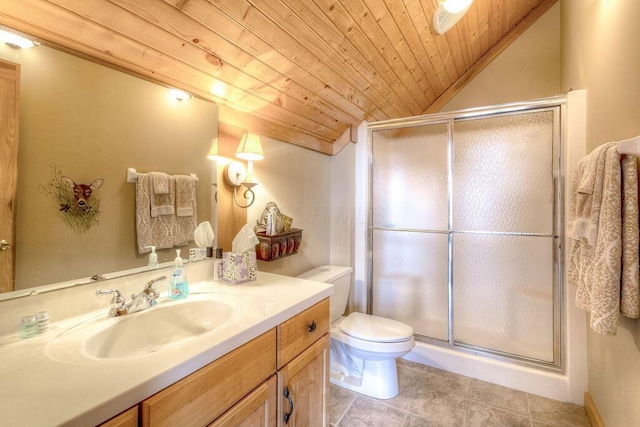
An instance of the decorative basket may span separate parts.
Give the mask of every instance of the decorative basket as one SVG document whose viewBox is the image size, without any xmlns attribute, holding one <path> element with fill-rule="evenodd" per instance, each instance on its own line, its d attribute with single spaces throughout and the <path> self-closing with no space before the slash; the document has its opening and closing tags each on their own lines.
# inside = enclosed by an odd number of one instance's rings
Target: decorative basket
<svg viewBox="0 0 640 427">
<path fill-rule="evenodd" d="M 290 232 L 270 236 L 263 232 L 256 232 L 256 235 L 260 243 L 256 245 L 256 255 L 258 260 L 268 261 L 274 261 L 297 253 L 300 247 L 302 239 L 302 229 L 291 229 Z"/>
</svg>

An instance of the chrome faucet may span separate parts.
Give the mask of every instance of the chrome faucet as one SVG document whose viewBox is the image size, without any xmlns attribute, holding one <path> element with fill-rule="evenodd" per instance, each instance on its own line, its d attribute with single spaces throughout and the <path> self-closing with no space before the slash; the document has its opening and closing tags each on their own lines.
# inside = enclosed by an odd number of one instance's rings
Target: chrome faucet
<svg viewBox="0 0 640 427">
<path fill-rule="evenodd" d="M 112 298 L 110 302 L 110 309 L 107 317 L 114 317 L 118 316 L 122 314 L 126 314 L 125 304 L 126 302 L 125 298 L 119 290 L 115 289 L 111 289 L 107 290 L 97 290 L 95 295 L 99 296 L 109 294 L 115 294 Z"/>
<path fill-rule="evenodd" d="M 148 282 L 140 293 L 132 295 L 131 300 L 128 304 L 125 298 L 121 292 L 117 289 L 101 290 L 96 291 L 97 296 L 109 294 L 115 294 L 110 301 L 110 309 L 108 315 L 109 317 L 113 317 L 138 312 L 154 306 L 157 304 L 157 299 L 160 295 L 159 291 L 153 288 L 153 284 L 161 280 L 166 279 L 166 276 L 162 276 Z"/>
<path fill-rule="evenodd" d="M 154 306 L 157 304 L 157 299 L 160 295 L 160 292 L 153 288 L 153 284 L 158 281 L 166 279 L 166 276 L 162 276 L 148 282 L 143 290 L 137 295 L 132 295 L 132 300 L 127 307 L 127 314 L 133 313 L 139 311 L 141 311 Z"/>
</svg>

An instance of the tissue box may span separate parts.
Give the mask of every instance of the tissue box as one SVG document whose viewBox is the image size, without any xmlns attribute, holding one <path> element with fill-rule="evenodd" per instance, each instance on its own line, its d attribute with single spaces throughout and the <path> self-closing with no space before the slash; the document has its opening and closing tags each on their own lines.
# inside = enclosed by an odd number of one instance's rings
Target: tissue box
<svg viewBox="0 0 640 427">
<path fill-rule="evenodd" d="M 227 252 L 223 253 L 223 280 L 230 283 L 236 284 L 256 280 L 257 276 L 257 270 L 256 253 L 252 251 L 248 251 L 243 253 Z"/>
</svg>

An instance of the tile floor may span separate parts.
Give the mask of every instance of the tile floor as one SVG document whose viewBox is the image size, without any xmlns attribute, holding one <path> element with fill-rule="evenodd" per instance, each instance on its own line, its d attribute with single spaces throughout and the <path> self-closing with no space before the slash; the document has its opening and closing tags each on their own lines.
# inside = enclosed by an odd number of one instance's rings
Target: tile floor
<svg viewBox="0 0 640 427">
<path fill-rule="evenodd" d="M 496 385 L 486 382 L 400 359 L 398 365 L 400 394 L 393 399 L 379 400 L 366 397 L 331 384 L 330 413 L 330 426 L 343 427 L 369 426 L 384 427 L 447 426 L 518 426 L 545 427 L 568 426 L 591 426 L 583 407 L 557 401 Z"/>
</svg>

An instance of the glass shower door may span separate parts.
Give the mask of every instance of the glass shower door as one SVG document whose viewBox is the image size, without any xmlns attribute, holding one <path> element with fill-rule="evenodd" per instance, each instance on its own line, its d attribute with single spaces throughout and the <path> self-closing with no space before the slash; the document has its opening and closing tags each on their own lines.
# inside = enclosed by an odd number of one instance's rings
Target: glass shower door
<svg viewBox="0 0 640 427">
<path fill-rule="evenodd" d="M 455 347 L 461 347 L 559 367 L 559 266 L 557 262 L 560 224 L 558 211 L 559 107 L 554 106 L 520 111 L 497 111 L 465 117 L 447 117 L 433 120 L 423 119 L 374 128 L 371 132 L 370 291 L 370 313 L 406 322 L 413 328 L 417 338 Z"/>
<path fill-rule="evenodd" d="M 554 253 L 556 242 L 554 236 L 554 119 L 555 109 L 487 118 L 455 121 L 453 137 L 453 272 L 454 340 L 456 344 L 463 344 L 550 363 L 554 362 Z"/>
<path fill-rule="evenodd" d="M 448 340 L 448 226 L 448 186 L 447 179 L 449 123 L 439 123 L 417 128 L 395 129 L 375 132 L 372 141 L 373 159 L 372 226 L 372 277 L 375 284 L 372 294 L 373 314 L 399 320 L 410 325 L 417 334 L 441 340 Z"/>
</svg>

